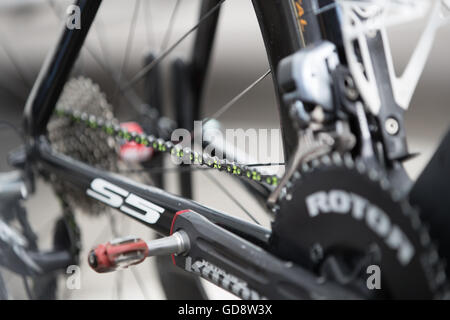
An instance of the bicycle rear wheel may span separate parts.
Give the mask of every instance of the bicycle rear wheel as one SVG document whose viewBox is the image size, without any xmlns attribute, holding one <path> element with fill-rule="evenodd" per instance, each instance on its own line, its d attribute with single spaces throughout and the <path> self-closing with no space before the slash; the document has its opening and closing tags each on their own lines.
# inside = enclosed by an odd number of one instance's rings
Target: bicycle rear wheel
<svg viewBox="0 0 450 320">
<path fill-rule="evenodd" d="M 143 95 L 136 101 L 134 93 L 140 94 L 138 89 L 133 93 L 125 95 L 119 88 L 132 78 L 126 71 L 130 63 L 131 52 L 138 14 L 148 10 L 150 1 L 135 0 L 133 7 L 129 29 L 127 31 L 126 45 L 123 60 L 116 66 L 108 58 L 108 37 L 104 34 L 105 28 L 101 21 L 101 11 L 97 19 L 96 32 L 98 49 L 93 49 L 92 42 L 87 44 L 74 71 L 74 75 L 83 74 L 89 62 L 96 64 L 105 75 L 100 82 L 110 81 L 106 94 L 113 106 L 115 115 L 121 122 L 138 119 L 141 110 L 130 112 L 135 106 L 152 105 L 152 109 L 146 109 L 149 122 L 142 124 L 152 130 L 151 122 L 156 119 L 148 115 L 156 110 L 158 121 L 163 113 L 167 111 L 168 103 L 161 103 L 162 98 L 156 93 L 164 81 L 157 78 L 157 73 L 164 71 L 154 65 L 151 71 L 146 73 L 145 77 L 151 84 L 144 93 L 153 92 L 148 99 Z M 276 78 L 276 66 L 281 59 L 299 49 L 302 44 L 297 12 L 293 1 L 277 1 L 271 2 L 254 0 L 253 4 L 262 34 L 262 38 L 266 46 L 269 65 L 265 67 L 272 71 L 275 96 L 279 104 L 281 128 L 283 132 L 285 159 L 289 157 L 294 139 L 296 135 L 292 128 L 286 112 L 283 110 Z M 213 20 L 217 20 L 219 8 L 227 5 L 227 1 L 206 0 L 202 2 L 199 20 L 195 42 L 201 43 L 194 46 L 193 58 L 183 63 L 191 70 L 183 75 L 188 81 L 174 86 L 173 95 L 184 98 L 184 104 L 178 104 L 175 109 L 178 126 L 187 127 L 192 125 L 192 120 L 201 119 L 208 115 L 200 105 L 205 91 L 191 86 L 198 86 L 202 77 L 206 78 L 211 50 L 216 26 Z M 204 296 L 203 289 L 198 284 L 198 278 L 183 274 L 176 278 L 169 271 L 174 267 L 166 262 L 159 264 L 158 268 L 166 296 L 171 299 L 183 299 Z M 159 65 L 167 60 L 166 53 L 171 53 L 171 48 L 179 42 L 174 40 L 172 23 L 180 13 L 182 1 L 173 1 L 173 12 L 164 19 L 168 25 L 164 29 L 160 49 L 153 52 Z M 190 174 L 180 174 L 181 177 L 176 179 L 181 191 L 185 196 L 192 197 L 195 185 L 202 187 L 205 182 L 192 181 Z M 157 185 L 162 186 L 160 176 L 153 170 L 164 162 L 156 156 L 149 165 L 148 176 Z M 188 94 L 193 94 L 190 109 L 186 114 L 180 114 L 182 110 L 186 111 L 186 102 Z M 210 47 L 203 50 L 203 54 L 196 55 L 196 50 L 204 44 L 204 40 Z M 113 232 L 118 221 L 110 223 L 111 235 L 120 236 L 121 232 Z M 63 8 L 52 3 L 53 10 L 59 15 Z M 64 197 L 64 188 L 56 190 L 60 196 Z M 97 211 L 97 207 L 89 206 L 89 212 Z M 95 243 L 90 243 L 83 246 L 88 249 Z M 239 205 L 237 210 L 245 211 Z M 53 137 L 57 136 L 53 130 Z M 122 283 L 115 286 L 122 287 Z"/>
</svg>

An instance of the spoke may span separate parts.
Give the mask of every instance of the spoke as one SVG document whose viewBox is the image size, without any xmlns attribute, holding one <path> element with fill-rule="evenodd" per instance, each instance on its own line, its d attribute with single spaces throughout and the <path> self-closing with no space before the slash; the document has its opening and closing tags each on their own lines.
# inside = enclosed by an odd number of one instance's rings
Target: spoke
<svg viewBox="0 0 450 320">
<path fill-rule="evenodd" d="M 128 90 L 134 85 L 138 82 L 149 72 L 158 64 L 168 55 L 185 39 L 193 32 L 216 11 L 217 11 L 225 0 L 221 0 L 220 2 L 209 11 L 200 19 L 196 25 L 195 25 L 182 36 L 173 44 L 159 55 L 155 60 L 148 64 L 140 71 L 132 77 L 130 81 L 124 86 L 123 86 L 121 90 L 124 91 Z"/>
<path fill-rule="evenodd" d="M 280 162 L 278 163 L 263 163 L 249 164 L 245 164 L 245 166 L 250 167 L 259 167 L 276 166 L 284 166 L 287 164 L 285 163 Z"/>
<path fill-rule="evenodd" d="M 174 8 L 173 8 L 171 16 L 169 20 L 168 26 L 165 33 L 160 49 L 161 52 L 165 50 L 167 47 L 174 25 L 176 15 L 178 11 L 179 5 L 180 7 L 181 0 L 176 0 L 176 2 Z"/>
<path fill-rule="evenodd" d="M 131 267 L 130 269 L 140 289 L 142 295 L 145 300 L 149 300 L 150 298 L 150 297 L 146 288 L 144 285 L 144 281 L 140 275 L 140 274 L 136 268 Z"/>
<path fill-rule="evenodd" d="M 106 222 L 105 224 L 99 233 L 98 232 L 96 238 L 91 242 L 95 245 L 96 245 L 101 241 L 103 242 L 107 235 L 110 228 L 109 222 Z"/>
<path fill-rule="evenodd" d="M 246 88 L 225 104 L 217 111 L 210 117 L 205 117 L 202 121 L 202 125 L 204 125 L 208 122 L 213 119 L 217 119 L 219 117 L 224 113 L 238 101 L 256 86 L 272 72 L 269 68 L 267 71 L 256 80 L 252 83 Z M 193 130 L 189 133 L 191 133 L 191 141 L 193 140 L 194 136 L 194 130 Z"/>
<path fill-rule="evenodd" d="M 144 1 L 144 11 L 143 9 L 145 25 L 147 42 L 149 47 L 151 48 L 152 46 L 152 39 L 155 40 L 155 36 L 152 21 L 152 13 L 150 3 L 152 2 L 150 0 Z"/>
<path fill-rule="evenodd" d="M 256 80 L 227 103 L 224 105 L 210 117 L 205 118 L 202 120 L 203 124 L 203 125 L 209 121 L 213 119 L 217 119 L 219 117 L 244 96 L 257 85 L 272 72 L 269 68 L 265 73 Z"/>
<path fill-rule="evenodd" d="M 4 84 L 2 83 L 0 86 L 0 90 L 7 94 L 18 101 L 22 103 L 26 101 L 26 97 L 25 99 L 22 94 L 18 92 L 16 92 L 16 90 L 13 86 L 13 88 L 8 87 Z"/>
<path fill-rule="evenodd" d="M 119 74 L 118 84 L 114 93 L 112 101 L 113 105 L 114 105 L 117 99 L 118 95 L 119 94 L 123 75 L 128 65 L 131 50 L 134 39 L 137 22 L 138 15 L 140 6 L 140 0 L 135 0 L 135 4 L 132 19 L 129 30 L 125 53 L 124 56 Z"/>
<path fill-rule="evenodd" d="M 120 234 L 117 228 L 116 218 L 113 213 L 112 210 L 108 210 L 109 222 L 109 226 L 110 224 L 111 231 L 113 238 L 117 238 L 121 235 Z"/>
<path fill-rule="evenodd" d="M 117 270 L 115 276 L 116 280 L 115 285 L 115 289 L 116 289 L 113 293 L 113 295 L 115 291 L 117 301 L 118 300 L 122 300 L 123 281 L 123 270 Z M 114 297 L 113 298 L 114 300 Z"/>
<path fill-rule="evenodd" d="M 204 176 L 205 176 L 224 192 L 243 212 L 253 221 L 257 224 L 260 225 L 260 224 L 256 218 L 233 196 L 226 188 L 221 185 L 220 181 L 208 172 L 204 171 Z"/>
<path fill-rule="evenodd" d="M 123 274 L 120 270 L 116 272 L 115 277 L 115 290 L 113 290 L 113 295 L 115 292 L 117 300 L 118 299 L 122 299 L 123 281 Z M 118 238 L 120 235 L 117 228 L 116 219 L 112 210 L 108 210 L 109 218 L 109 224 L 113 239 L 114 238 Z"/>
<path fill-rule="evenodd" d="M 85 53 L 80 51 L 78 61 L 74 66 L 73 71 L 74 74 L 82 75 L 84 74 L 86 69 L 85 66 L 86 66 L 85 59 Z"/>
<path fill-rule="evenodd" d="M 19 76 L 20 80 L 22 80 L 25 86 L 28 90 L 31 89 L 31 82 L 25 74 L 19 64 L 18 64 L 14 54 L 13 55 L 12 51 L 9 46 L 6 45 L 6 40 L 5 42 L 4 37 L 1 37 L 0 42 L 3 49 L 6 54 L 12 65 L 16 71 L 18 76 Z"/>
<path fill-rule="evenodd" d="M 90 48 L 86 44 L 84 47 L 89 54 L 100 67 L 112 80 L 117 86 L 119 82 L 118 76 L 113 70 L 109 70 L 107 66 L 103 63 L 99 56 Z M 128 103 L 135 111 L 139 113 L 142 112 L 141 107 L 144 103 L 134 90 L 129 90 L 131 91 L 124 92 L 123 96 Z"/>
<path fill-rule="evenodd" d="M 120 87 L 119 82 L 119 77 L 115 71 L 111 68 L 110 64 L 105 64 L 102 59 L 98 56 L 94 50 L 89 47 L 86 42 L 83 47 L 100 67 L 109 77 L 113 81 L 116 86 Z M 129 90 L 123 94 L 123 96 L 130 106 L 139 113 L 141 112 L 141 107 L 144 103 L 134 90 Z M 105 42 L 100 39 L 104 39 L 99 33 L 98 35 L 101 52 L 107 61 L 107 53 L 108 51 Z M 48 0 L 47 3 L 49 4 L 57 18 L 59 17 L 59 9 L 55 3 L 51 0 Z M 98 34 L 100 31 L 97 27 Z"/>
<path fill-rule="evenodd" d="M 107 44 L 105 40 L 106 38 L 106 34 L 104 24 L 102 19 L 101 21 L 101 16 L 97 16 L 95 23 L 95 27 L 97 38 L 100 48 L 101 53 L 104 58 L 105 63 L 103 64 L 102 64 L 104 69 L 109 71 L 110 76 L 111 75 L 113 74 L 111 65 L 111 61 L 108 48 L 107 49 Z M 117 85 L 118 81 L 114 80 L 115 84 Z"/>
<path fill-rule="evenodd" d="M 29 300 L 34 300 L 33 294 L 31 289 L 29 285 L 27 276 L 22 276 L 22 278 L 23 284 Z"/>
</svg>

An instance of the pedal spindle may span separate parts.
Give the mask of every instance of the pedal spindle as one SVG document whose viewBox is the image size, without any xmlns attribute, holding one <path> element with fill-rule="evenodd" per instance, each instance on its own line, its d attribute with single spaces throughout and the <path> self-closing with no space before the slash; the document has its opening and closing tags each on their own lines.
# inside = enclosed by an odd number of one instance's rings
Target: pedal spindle
<svg viewBox="0 0 450 320">
<path fill-rule="evenodd" d="M 147 242 L 139 238 L 131 237 L 116 239 L 105 244 L 101 244 L 91 250 L 88 256 L 88 262 L 92 269 L 99 273 L 111 272 L 120 269 L 141 263 L 147 257 L 161 255 L 182 254 L 189 250 L 190 246 L 189 238 L 185 232 L 180 230 L 167 237 L 149 241 Z"/>
<path fill-rule="evenodd" d="M 114 240 L 105 244 L 101 244 L 90 251 L 88 258 L 89 265 L 97 272 L 102 273 L 111 272 L 121 268 L 125 268 L 142 262 L 148 255 L 149 250 L 148 249 L 147 244 L 144 240 L 137 238 L 129 237 Z"/>
</svg>

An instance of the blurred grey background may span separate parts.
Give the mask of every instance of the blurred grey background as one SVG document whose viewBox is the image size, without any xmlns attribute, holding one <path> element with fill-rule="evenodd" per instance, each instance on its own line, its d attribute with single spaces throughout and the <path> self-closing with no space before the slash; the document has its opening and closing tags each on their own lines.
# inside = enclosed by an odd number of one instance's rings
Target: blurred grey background
<svg viewBox="0 0 450 320">
<path fill-rule="evenodd" d="M 41 66 L 46 54 L 58 38 L 69 1 L 29 0 L 0 0 L 0 119 L 20 125 L 24 102 Z M 250 1 L 236 0 L 227 0 L 222 9 L 209 75 L 204 103 L 204 116 L 212 114 L 267 70 L 268 66 L 263 43 Z M 407 163 L 408 172 L 415 179 L 431 156 L 450 123 L 449 101 L 450 97 L 450 45 L 450 26 L 439 31 L 435 44 L 406 117 L 406 122 L 410 151 L 421 155 Z M 112 68 L 119 71 L 125 55 L 125 50 L 136 0 L 105 0 L 86 44 L 88 50 L 83 50 L 74 71 L 74 75 L 82 74 L 98 82 L 108 98 L 113 95 L 115 88 L 109 77 L 94 59 L 99 58 Z M 135 268 L 141 274 L 137 277 L 135 272 L 124 271 L 118 275 L 97 275 L 84 267 L 82 276 L 82 289 L 64 293 L 66 298 L 165 298 L 158 283 L 154 276 L 153 261 Z M 150 52 L 157 54 L 160 50 L 176 0 L 142 0 L 124 77 L 129 78 L 141 68 L 144 55 Z M 271 78 L 267 78 L 233 107 L 239 113 L 227 112 L 220 119 L 224 128 L 278 128 L 278 118 Z M 412 51 L 423 27 L 424 21 L 418 21 L 390 30 L 391 44 L 397 69 L 402 70 Z M 32 218 L 43 226 L 58 210 L 49 187 L 39 181 L 38 191 L 27 204 Z M 233 212 L 245 219 L 241 211 L 228 199 L 216 198 L 217 187 L 196 172 L 196 200 L 211 206 Z M 197 22 L 200 0 L 182 0 L 174 19 L 174 24 L 168 43 L 172 43 Z M 110 239 L 107 229 L 108 221 L 106 217 L 95 218 L 87 215 L 79 215 L 79 221 L 83 231 L 84 253 L 96 243 Z M 0 132 L 0 171 L 8 170 L 5 158 L 8 151 L 21 141 L 11 132 L 2 128 Z M 190 36 L 163 62 L 164 69 L 177 57 L 187 58 L 194 36 Z M 149 232 L 128 219 L 117 217 L 126 232 L 150 237 Z M 164 95 L 168 106 L 167 115 L 171 114 L 170 77 L 164 77 Z M 126 121 L 129 116 L 127 105 L 118 103 L 115 107 L 118 114 Z M 247 208 L 256 211 L 261 211 L 257 204 L 246 198 L 243 190 L 240 195 Z M 215 298 L 230 297 L 220 290 L 208 289 Z M 225 177 L 222 182 L 227 188 L 234 185 Z M 171 192 L 177 192 L 175 183 L 169 181 Z M 147 289 L 141 290 L 142 281 L 150 284 Z M 118 286 L 124 289 L 121 295 L 117 296 Z M 142 89 L 137 85 L 136 90 L 142 94 Z"/>
</svg>

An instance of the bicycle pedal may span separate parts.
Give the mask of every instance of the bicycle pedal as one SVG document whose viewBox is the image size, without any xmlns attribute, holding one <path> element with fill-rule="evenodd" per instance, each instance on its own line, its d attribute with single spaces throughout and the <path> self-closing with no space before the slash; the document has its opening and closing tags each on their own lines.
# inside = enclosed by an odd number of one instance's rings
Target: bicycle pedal
<svg viewBox="0 0 450 320">
<path fill-rule="evenodd" d="M 155 240 L 147 241 L 134 237 L 126 237 L 113 240 L 105 244 L 101 244 L 91 250 L 88 255 L 88 263 L 93 270 L 99 273 L 105 273 L 114 271 L 138 264 L 144 261 L 149 256 L 180 254 L 189 250 L 189 239 L 186 233 L 182 231 L 178 231 L 170 236 Z"/>
<path fill-rule="evenodd" d="M 125 238 L 122 238 L 111 241 L 105 244 L 101 244 L 91 250 L 88 256 L 88 262 L 91 268 L 100 273 L 111 272 L 121 268 L 126 268 L 132 265 L 142 262 L 148 255 L 148 248 L 146 242 L 141 239 L 132 237 Z"/>
</svg>

